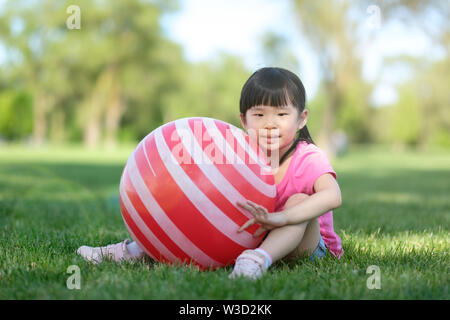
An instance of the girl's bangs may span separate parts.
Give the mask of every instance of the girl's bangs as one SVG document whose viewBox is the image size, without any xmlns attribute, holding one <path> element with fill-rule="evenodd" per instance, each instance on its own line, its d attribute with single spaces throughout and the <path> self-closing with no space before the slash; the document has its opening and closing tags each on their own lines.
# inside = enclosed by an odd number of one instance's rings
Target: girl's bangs
<svg viewBox="0 0 450 320">
<path fill-rule="evenodd" d="M 281 107 L 286 106 L 293 103 L 292 99 L 293 100 L 286 87 L 279 88 L 275 89 L 271 89 L 256 85 L 246 88 L 245 92 L 243 92 L 243 100 L 240 107 L 244 109 L 240 111 L 244 113 L 249 109 L 254 106 L 258 106 L 262 105 L 276 107 Z"/>
</svg>

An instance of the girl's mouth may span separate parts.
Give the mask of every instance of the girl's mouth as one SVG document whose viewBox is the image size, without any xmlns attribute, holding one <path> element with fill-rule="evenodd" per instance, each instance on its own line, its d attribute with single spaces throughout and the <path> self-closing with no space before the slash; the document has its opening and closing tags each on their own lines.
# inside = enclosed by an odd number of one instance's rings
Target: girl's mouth
<svg viewBox="0 0 450 320">
<path fill-rule="evenodd" d="M 262 137 L 260 138 L 262 141 L 267 143 L 268 144 L 272 144 L 277 141 L 281 137 L 277 136 L 272 136 L 274 137 Z"/>
</svg>

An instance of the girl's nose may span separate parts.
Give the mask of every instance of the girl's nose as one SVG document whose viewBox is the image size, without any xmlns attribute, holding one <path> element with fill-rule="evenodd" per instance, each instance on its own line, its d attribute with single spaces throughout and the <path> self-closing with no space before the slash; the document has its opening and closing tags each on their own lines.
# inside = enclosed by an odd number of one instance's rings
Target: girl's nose
<svg viewBox="0 0 450 320">
<path fill-rule="evenodd" d="M 265 122 L 264 129 L 269 130 L 277 129 L 278 127 L 277 123 L 275 123 L 277 122 L 271 119 L 269 119 Z"/>
<path fill-rule="evenodd" d="M 275 123 L 271 122 L 273 123 L 268 123 L 265 125 L 263 134 L 266 136 L 278 135 L 279 134 L 279 130 L 278 126 Z"/>
</svg>

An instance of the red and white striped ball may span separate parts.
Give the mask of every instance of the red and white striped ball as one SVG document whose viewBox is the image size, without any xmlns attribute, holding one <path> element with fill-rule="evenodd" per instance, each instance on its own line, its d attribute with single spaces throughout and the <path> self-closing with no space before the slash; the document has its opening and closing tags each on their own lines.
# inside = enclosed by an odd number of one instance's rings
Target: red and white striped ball
<svg viewBox="0 0 450 320">
<path fill-rule="evenodd" d="M 275 206 L 276 188 L 274 177 L 266 157 L 251 138 L 242 130 L 228 123 L 211 118 L 198 117 L 178 119 L 161 126 L 150 133 L 140 142 L 129 158 L 123 171 L 120 183 L 120 205 L 123 218 L 130 235 L 153 260 L 169 263 L 192 263 L 203 269 L 222 267 L 232 264 L 237 256 L 244 250 L 257 247 L 264 235 L 254 239 L 253 234 L 260 225 L 254 225 L 243 232 L 237 233 L 238 228 L 253 216 L 247 211 L 237 206 L 236 202 L 250 200 L 267 208 L 269 212 L 273 212 Z"/>
</svg>

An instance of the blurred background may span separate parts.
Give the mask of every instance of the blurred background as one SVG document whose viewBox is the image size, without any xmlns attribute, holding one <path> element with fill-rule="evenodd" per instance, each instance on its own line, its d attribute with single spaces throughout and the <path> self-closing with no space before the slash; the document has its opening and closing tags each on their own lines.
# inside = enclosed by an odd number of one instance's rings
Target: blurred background
<svg viewBox="0 0 450 320">
<path fill-rule="evenodd" d="M 415 0 L 365 1 L 325 0 L 318 1 L 288 0 L 275 1 L 265 0 L 137 0 L 117 1 L 95 0 L 78 1 L 50 0 L 0 0 L 0 146 L 21 144 L 29 146 L 74 145 L 90 148 L 117 148 L 134 145 L 155 128 L 174 119 L 191 116 L 213 117 L 239 126 L 239 100 L 241 88 L 250 75 L 259 68 L 267 66 L 285 67 L 300 76 L 307 90 L 307 107 L 310 111 L 308 126 L 315 142 L 332 155 L 339 155 L 354 145 L 383 145 L 397 150 L 416 148 L 450 149 L 450 8 L 447 0 Z"/>
</svg>

